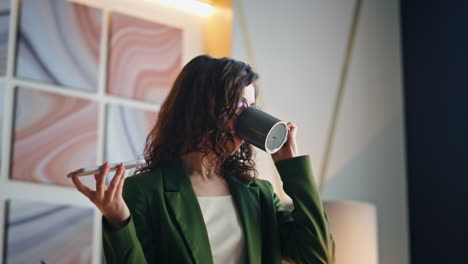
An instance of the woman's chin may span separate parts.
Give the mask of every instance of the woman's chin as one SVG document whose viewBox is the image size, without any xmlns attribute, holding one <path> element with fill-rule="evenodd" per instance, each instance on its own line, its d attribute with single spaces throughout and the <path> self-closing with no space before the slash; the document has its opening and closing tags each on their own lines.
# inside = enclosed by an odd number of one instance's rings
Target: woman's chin
<svg viewBox="0 0 468 264">
<path fill-rule="evenodd" d="M 236 148 L 236 152 L 244 142 L 245 141 L 237 137 L 235 139 Z"/>
<path fill-rule="evenodd" d="M 244 142 L 245 141 L 241 139 L 236 137 L 235 140 L 235 144 L 233 152 L 232 150 L 232 155 L 234 155 L 239 149 Z"/>
</svg>

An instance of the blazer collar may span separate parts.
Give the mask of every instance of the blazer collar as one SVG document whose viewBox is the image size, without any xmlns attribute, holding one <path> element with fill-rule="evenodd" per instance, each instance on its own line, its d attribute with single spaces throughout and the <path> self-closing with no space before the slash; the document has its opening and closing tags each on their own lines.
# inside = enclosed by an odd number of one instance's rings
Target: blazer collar
<svg viewBox="0 0 468 264">
<path fill-rule="evenodd" d="M 164 194 L 172 213 L 177 221 L 180 230 L 191 253 L 195 263 L 213 263 L 211 250 L 208 235 L 201 210 L 195 193 L 188 175 L 185 171 L 181 160 L 175 160 L 163 169 Z M 259 190 L 255 182 L 244 182 L 240 180 L 233 175 L 226 173 L 226 179 L 244 230 L 244 237 L 247 263 L 261 263 L 261 218 L 259 195 Z"/>
</svg>

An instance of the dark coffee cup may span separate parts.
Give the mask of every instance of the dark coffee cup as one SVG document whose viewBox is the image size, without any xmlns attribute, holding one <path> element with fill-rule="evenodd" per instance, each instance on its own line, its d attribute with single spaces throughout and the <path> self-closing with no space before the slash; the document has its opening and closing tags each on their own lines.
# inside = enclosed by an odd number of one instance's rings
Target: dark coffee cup
<svg viewBox="0 0 468 264">
<path fill-rule="evenodd" d="M 275 153 L 280 149 L 287 140 L 288 130 L 287 123 L 280 120 L 264 112 L 257 106 L 250 106 L 241 112 L 236 122 L 235 128 L 237 136 L 249 143 L 269 153 Z"/>
</svg>

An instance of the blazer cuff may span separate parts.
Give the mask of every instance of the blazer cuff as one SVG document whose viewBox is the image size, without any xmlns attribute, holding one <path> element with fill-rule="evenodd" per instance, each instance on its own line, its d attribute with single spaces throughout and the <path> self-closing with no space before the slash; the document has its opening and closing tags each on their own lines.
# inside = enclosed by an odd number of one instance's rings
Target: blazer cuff
<svg viewBox="0 0 468 264">
<path fill-rule="evenodd" d="M 301 174 L 296 172 L 301 172 L 301 173 L 305 172 L 309 175 L 312 175 L 311 166 L 310 156 L 308 155 L 300 155 L 302 156 L 298 156 L 284 160 L 279 161 L 275 163 L 275 165 L 277 169 L 280 176 L 285 175 L 294 175 Z"/>
<path fill-rule="evenodd" d="M 123 252 L 128 249 L 132 247 L 135 241 L 139 241 L 136 235 L 135 225 L 134 224 L 133 218 L 131 215 L 128 221 L 124 226 L 119 229 L 114 229 L 104 216 L 102 216 L 102 221 L 103 239 L 110 243 L 114 249 L 118 252 Z"/>
<path fill-rule="evenodd" d="M 288 159 L 279 161 L 275 163 L 276 168 L 278 172 L 283 183 L 283 188 L 288 195 L 290 195 L 289 192 L 288 187 L 294 187 L 294 189 L 313 190 L 311 189 L 317 188 L 313 174 L 310 157 L 309 155 L 303 155 Z"/>
</svg>

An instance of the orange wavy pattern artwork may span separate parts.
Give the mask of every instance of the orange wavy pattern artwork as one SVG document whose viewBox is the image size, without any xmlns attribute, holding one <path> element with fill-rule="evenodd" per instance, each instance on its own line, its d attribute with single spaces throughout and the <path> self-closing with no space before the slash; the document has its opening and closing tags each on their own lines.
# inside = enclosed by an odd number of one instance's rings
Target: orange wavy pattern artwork
<svg viewBox="0 0 468 264">
<path fill-rule="evenodd" d="M 11 178 L 17 180 L 53 184 L 67 186 L 74 186 L 71 179 L 65 177 L 67 173 L 76 169 L 96 165 L 97 124 L 98 116 L 98 104 L 88 100 L 28 89 L 20 87 L 16 89 L 15 112 L 14 121 L 12 169 Z M 82 177 L 84 184 L 96 185 L 93 176 Z"/>
<path fill-rule="evenodd" d="M 121 14 L 114 13 L 111 20 L 108 71 L 108 83 L 107 92 L 113 95 L 157 103 L 161 103 L 165 98 L 181 68 L 182 50 L 182 30 L 169 26 L 147 21 Z"/>
</svg>

